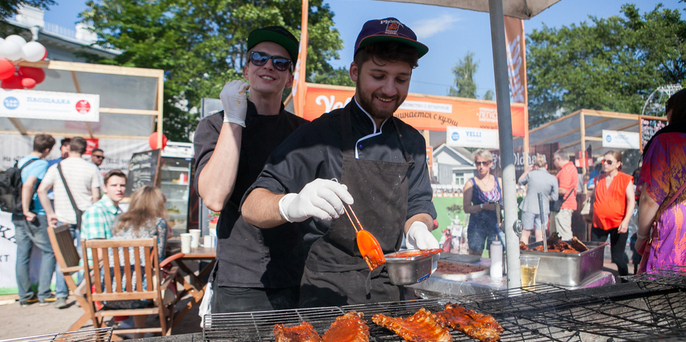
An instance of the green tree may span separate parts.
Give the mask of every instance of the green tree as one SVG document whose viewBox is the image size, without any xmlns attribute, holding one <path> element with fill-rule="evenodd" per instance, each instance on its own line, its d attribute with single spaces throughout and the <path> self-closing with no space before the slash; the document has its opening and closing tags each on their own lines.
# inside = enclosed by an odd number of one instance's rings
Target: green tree
<svg viewBox="0 0 686 342">
<path fill-rule="evenodd" d="M 334 69 L 330 72 L 322 72 L 312 75 L 312 78 L 311 82 L 321 84 L 348 86 L 354 87 L 355 83 L 350 79 L 348 68 L 341 67 L 337 69 Z"/>
<path fill-rule="evenodd" d="M 246 62 L 247 36 L 252 29 L 272 25 L 284 25 L 298 38 L 300 34 L 301 2 L 296 0 L 258 2 L 242 0 L 101 0 L 87 2 L 87 8 L 80 16 L 83 21 L 92 25 L 99 38 L 97 46 L 122 50 L 122 54 L 111 60 L 103 60 L 91 55 L 89 61 L 107 64 L 160 69 L 165 70 L 164 99 L 164 132 L 171 140 L 184 141 L 197 124 L 197 116 L 190 114 L 198 111 L 202 97 L 217 98 L 225 82 L 242 77 L 242 68 Z M 337 30 L 333 29 L 333 14 L 328 6 L 320 0 L 312 0 L 309 9 L 309 42 L 306 74 L 329 73 L 334 70 L 326 61 L 339 58 L 337 51 L 343 47 Z"/>
<path fill-rule="evenodd" d="M 456 64 L 452 71 L 455 77 L 455 87 L 450 87 L 448 95 L 453 96 L 467 98 L 477 98 L 476 93 L 476 84 L 474 80 L 474 76 L 478 68 L 479 63 L 473 61 L 474 53 L 468 52 L 464 58 L 458 62 Z"/>
<path fill-rule="evenodd" d="M 489 101 L 493 100 L 494 96 L 494 94 L 493 90 L 489 89 L 490 90 L 487 90 L 483 97 L 484 100 L 489 100 Z"/>
<path fill-rule="evenodd" d="M 592 24 L 582 23 L 558 29 L 545 27 L 540 30 L 534 30 L 527 39 L 528 86 L 530 127 L 533 128 L 552 120 L 560 115 L 584 108 L 640 114 L 641 109 L 648 96 L 660 85 L 682 83 L 686 75 L 686 22 L 682 20 L 678 10 L 665 9 L 658 5 L 651 11 L 641 15 L 635 5 L 624 5 L 621 9 L 623 17 L 615 16 L 604 18 L 589 17 Z"/>
<path fill-rule="evenodd" d="M 25 5 L 41 8 L 48 11 L 48 7 L 56 3 L 52 0 L 2 0 L 0 3 L 0 20 L 4 20 L 18 13 L 18 8 Z"/>
</svg>

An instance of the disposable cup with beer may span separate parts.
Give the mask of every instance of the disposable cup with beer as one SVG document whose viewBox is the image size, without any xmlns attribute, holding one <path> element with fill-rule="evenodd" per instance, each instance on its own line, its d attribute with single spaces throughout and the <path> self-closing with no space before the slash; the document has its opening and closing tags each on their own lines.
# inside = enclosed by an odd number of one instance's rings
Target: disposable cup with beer
<svg viewBox="0 0 686 342">
<path fill-rule="evenodd" d="M 537 269 L 539 264 L 540 258 L 536 256 L 522 255 L 520 257 L 520 261 L 521 279 L 522 287 L 532 286 L 536 286 L 536 281 Z"/>
</svg>

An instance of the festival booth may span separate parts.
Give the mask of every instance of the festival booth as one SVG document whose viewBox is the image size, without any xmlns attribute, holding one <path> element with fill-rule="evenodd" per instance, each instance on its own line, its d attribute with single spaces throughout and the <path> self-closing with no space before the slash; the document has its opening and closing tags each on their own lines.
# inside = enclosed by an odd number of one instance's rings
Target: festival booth
<svg viewBox="0 0 686 342">
<path fill-rule="evenodd" d="M 54 61 L 16 62 L 18 73 L 29 68 L 38 76 L 32 90 L 17 86 L 13 89 L 0 89 L 0 138 L 0 169 L 7 169 L 32 150 L 34 136 L 39 133 L 52 135 L 57 143 L 46 160 L 60 158 L 60 140 L 65 137 L 82 136 L 88 140 L 88 155 L 95 146 L 104 150 L 106 158 L 100 168 L 102 172 L 118 169 L 126 170 L 133 153 L 152 149 L 151 145 L 162 146 L 162 134 L 149 142 L 152 132 L 162 131 L 163 115 L 163 70 L 148 69 Z M 3 261 L 0 265 L 0 294 L 16 294 L 15 268 L 16 248 L 14 240 L 14 227 L 9 213 L 0 212 L 0 256 Z M 31 273 L 37 280 L 37 269 L 32 261 Z"/>
<path fill-rule="evenodd" d="M 594 165 L 595 160 L 611 150 L 618 150 L 623 152 L 623 172 L 631 174 L 638 164 L 644 146 L 655 133 L 667 124 L 666 118 L 584 109 L 580 109 L 529 131 L 529 141 L 531 145 L 544 146 L 550 144 L 557 144 L 562 149 L 570 153 L 570 158 L 581 170 L 580 174 L 585 176 Z M 586 181 L 584 183 L 583 191 L 577 195 L 577 203 L 579 207 L 573 215 L 572 225 L 575 236 L 590 236 L 590 227 L 584 221 L 580 214 L 581 207 L 587 195 Z M 514 143 L 515 149 L 522 147 L 523 139 L 515 138 Z M 557 172 L 549 161 L 549 172 Z"/>
</svg>

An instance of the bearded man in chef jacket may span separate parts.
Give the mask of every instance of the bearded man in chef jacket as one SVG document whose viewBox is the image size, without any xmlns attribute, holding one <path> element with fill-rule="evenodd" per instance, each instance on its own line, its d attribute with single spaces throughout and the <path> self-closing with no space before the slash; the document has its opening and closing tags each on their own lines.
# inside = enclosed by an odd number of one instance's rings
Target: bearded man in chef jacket
<svg viewBox="0 0 686 342">
<path fill-rule="evenodd" d="M 427 249 L 440 247 L 431 232 L 436 214 L 432 201 L 432 192 L 425 156 L 425 140 L 419 132 L 392 115 L 407 96 L 413 69 L 417 66 L 417 60 L 428 52 L 428 48 L 417 40 L 413 31 L 394 17 L 366 22 L 356 40 L 354 59 L 350 66 L 350 77 L 356 84 L 356 94 L 346 107 L 324 115 L 294 132 L 270 156 L 260 176 L 247 192 L 242 205 L 242 214 L 245 221 L 265 230 L 290 222 L 296 223 L 302 232 L 305 244 L 310 246 L 300 287 L 300 306 L 307 307 L 354 304 L 403 300 L 403 288 L 390 283 L 387 268 L 383 266 L 371 271 L 362 257 L 356 243 L 356 233 L 344 212 L 344 204 L 351 205 L 363 227 L 376 237 L 385 255 L 399 250 L 404 236 L 408 248 Z"/>
</svg>

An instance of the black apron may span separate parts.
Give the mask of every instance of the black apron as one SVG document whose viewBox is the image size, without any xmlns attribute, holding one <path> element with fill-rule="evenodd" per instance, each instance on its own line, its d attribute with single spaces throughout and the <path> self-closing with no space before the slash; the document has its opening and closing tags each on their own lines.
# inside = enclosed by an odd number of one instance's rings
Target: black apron
<svg viewBox="0 0 686 342">
<path fill-rule="evenodd" d="M 347 216 L 343 215 L 338 219 L 333 220 L 325 235 L 313 244 L 307 259 L 301 286 L 300 307 L 332 306 L 401 300 L 401 288 L 391 284 L 385 265 L 371 272 L 360 254 L 356 240 L 356 233 Z M 407 213 L 408 195 L 408 170 L 415 163 L 402 144 L 402 138 L 394 121 L 394 128 L 397 132 L 405 161 L 400 163 L 355 159 L 354 154 L 356 141 L 352 135 L 351 110 L 344 110 L 341 116 L 342 148 L 343 158 L 341 180 L 355 200 L 353 208 L 364 228 L 374 235 L 379 242 L 384 254 L 395 252 L 400 248 Z"/>
</svg>

